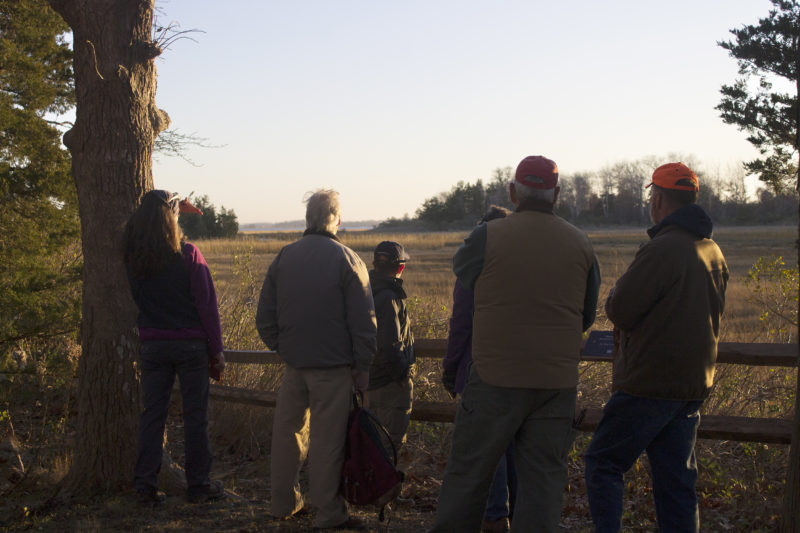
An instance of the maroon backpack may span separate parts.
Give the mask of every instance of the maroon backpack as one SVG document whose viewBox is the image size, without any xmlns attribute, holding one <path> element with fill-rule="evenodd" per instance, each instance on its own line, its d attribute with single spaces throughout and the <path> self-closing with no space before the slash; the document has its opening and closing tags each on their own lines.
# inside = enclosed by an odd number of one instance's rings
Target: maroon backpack
<svg viewBox="0 0 800 533">
<path fill-rule="evenodd" d="M 349 416 L 344 461 L 342 473 L 342 491 L 345 499 L 353 505 L 375 505 L 380 507 L 379 519 L 383 521 L 383 507 L 394 499 L 400 494 L 404 473 L 396 469 L 397 461 L 397 452 L 387 430 L 373 414 L 363 407 L 363 393 L 353 394 L 354 407 Z M 386 443 L 391 447 L 391 455 L 388 453 Z"/>
</svg>

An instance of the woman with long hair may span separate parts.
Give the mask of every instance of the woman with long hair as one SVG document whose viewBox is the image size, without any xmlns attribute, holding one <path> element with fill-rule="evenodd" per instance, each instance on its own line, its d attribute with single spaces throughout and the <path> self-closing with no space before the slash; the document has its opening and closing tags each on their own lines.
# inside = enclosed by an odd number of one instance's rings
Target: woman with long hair
<svg viewBox="0 0 800 533">
<path fill-rule="evenodd" d="M 216 295 L 209 269 L 198 248 L 184 241 L 178 222 L 178 212 L 200 212 L 186 200 L 180 201 L 178 195 L 164 190 L 152 190 L 143 196 L 141 204 L 127 222 L 124 234 L 124 258 L 132 295 L 139 309 L 137 325 L 141 342 L 140 365 L 143 406 L 139 424 L 137 457 L 134 480 L 139 502 L 144 505 L 157 505 L 165 502 L 166 494 L 158 491 L 157 476 L 161 466 L 163 439 L 170 395 L 176 374 L 179 378 L 182 397 L 187 495 L 188 501 L 198 503 L 222 497 L 222 483 L 210 481 L 211 454 L 208 433 L 208 410 L 209 376 L 219 379 L 225 365 Z"/>
</svg>

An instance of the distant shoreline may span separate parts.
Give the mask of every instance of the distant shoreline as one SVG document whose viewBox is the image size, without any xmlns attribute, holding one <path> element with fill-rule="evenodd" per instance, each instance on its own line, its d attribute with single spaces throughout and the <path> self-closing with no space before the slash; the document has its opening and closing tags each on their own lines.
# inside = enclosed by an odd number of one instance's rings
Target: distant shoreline
<svg viewBox="0 0 800 533">
<path fill-rule="evenodd" d="M 239 228 L 239 233 L 246 233 L 244 234 L 253 233 L 276 232 L 294 232 L 303 231 L 306 229 L 304 226 L 288 227 L 283 226 L 279 227 L 260 226 L 258 227 Z M 374 229 L 376 226 L 349 226 L 341 225 L 339 231 L 368 231 Z"/>
<path fill-rule="evenodd" d="M 279 231 L 304 231 L 306 227 L 304 219 L 272 223 L 261 222 L 257 223 L 240 224 L 238 232 L 242 233 L 270 232 Z M 361 231 L 374 229 L 383 221 L 377 220 L 357 220 L 359 221 L 342 222 L 340 226 L 340 230 L 353 231 Z"/>
</svg>

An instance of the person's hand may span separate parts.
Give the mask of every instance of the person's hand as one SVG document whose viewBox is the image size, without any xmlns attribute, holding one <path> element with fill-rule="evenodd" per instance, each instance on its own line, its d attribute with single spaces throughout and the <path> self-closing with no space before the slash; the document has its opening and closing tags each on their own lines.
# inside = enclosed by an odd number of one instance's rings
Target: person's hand
<svg viewBox="0 0 800 533">
<path fill-rule="evenodd" d="M 441 382 L 446 390 L 447 390 L 454 399 L 456 395 L 455 388 L 456 375 L 445 370 L 442 375 Z"/>
<path fill-rule="evenodd" d="M 367 389 L 369 381 L 369 372 L 362 371 L 356 368 L 352 368 L 352 376 L 353 384 L 356 390 L 359 391 L 365 392 Z"/>
<path fill-rule="evenodd" d="M 223 352 L 220 352 L 211 357 L 211 366 L 220 376 L 225 368 L 226 364 L 224 354 Z"/>
</svg>

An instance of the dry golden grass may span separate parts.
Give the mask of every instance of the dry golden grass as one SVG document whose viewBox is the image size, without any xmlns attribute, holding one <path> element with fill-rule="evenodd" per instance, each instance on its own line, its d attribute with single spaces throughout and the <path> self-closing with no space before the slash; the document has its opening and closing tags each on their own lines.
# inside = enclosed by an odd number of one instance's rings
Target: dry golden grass
<svg viewBox="0 0 800 533">
<path fill-rule="evenodd" d="M 454 278 L 451 269 L 452 255 L 463 240 L 465 233 L 453 232 L 421 233 L 399 233 L 349 232 L 341 234 L 342 241 L 355 250 L 369 264 L 374 246 L 383 239 L 401 242 L 411 256 L 403 276 L 414 314 L 417 336 L 428 337 L 446 334 L 438 325 L 449 318 Z M 722 324 L 722 340 L 733 342 L 764 342 L 765 337 L 758 319 L 761 310 L 748 300 L 751 291 L 744 285 L 745 275 L 752 264 L 761 256 L 779 255 L 794 264 L 796 227 L 722 227 L 715 232 L 715 239 L 723 250 L 731 272 L 725 314 Z M 271 232 L 244 236 L 237 239 L 218 239 L 202 241 L 198 243 L 213 271 L 219 292 L 223 296 L 242 280 L 237 273 L 237 263 L 246 265 L 251 271 L 256 294 L 268 266 L 280 248 L 302 236 L 300 232 Z M 631 261 L 639 245 L 648 239 L 643 229 L 592 230 L 588 232 L 600 264 L 603 281 L 600 293 L 602 300 Z M 595 329 L 606 329 L 610 327 L 600 312 Z M 232 342 L 249 344 L 248 340 L 230 338 Z"/>
<path fill-rule="evenodd" d="M 403 276 L 415 332 L 418 338 L 446 338 L 452 302 L 452 256 L 466 234 L 461 232 L 406 233 L 348 232 L 341 235 L 343 242 L 354 249 L 369 265 L 374 247 L 381 240 L 394 240 L 402 243 L 411 257 Z M 258 293 L 267 267 L 281 248 L 301 236 L 302 232 L 269 232 L 236 239 L 203 241 L 199 243 L 215 275 L 221 304 L 226 347 L 234 349 L 263 349 L 253 325 Z M 726 298 L 726 308 L 721 327 L 721 340 L 731 342 L 770 342 L 760 318 L 761 310 L 744 282 L 748 269 L 760 256 L 781 255 L 792 265 L 795 254 L 796 227 L 722 227 L 715 232 L 715 239 L 723 250 L 731 272 Z M 774 395 L 770 401 L 764 400 L 764 389 L 782 391 L 793 374 L 790 369 L 749 368 L 736 365 L 731 368 L 721 365 L 718 371 L 717 390 L 707 403 L 707 411 L 752 414 L 773 411 L 786 415 L 791 409 L 790 393 Z M 588 230 L 600 265 L 602 279 L 598 316 L 593 329 L 607 330 L 612 328 L 602 310 L 602 302 L 615 281 L 624 271 L 647 236 L 642 228 Z M 582 376 L 580 390 L 582 400 L 597 404 L 602 403 L 609 393 L 610 365 L 585 363 L 581 367 Z M 447 400 L 447 395 L 438 385 L 439 361 L 421 360 L 418 365 L 417 392 L 419 397 L 434 400 Z M 276 377 L 266 378 L 258 367 L 232 370 L 229 382 L 260 388 L 272 388 Z M 763 400 L 742 400 L 737 397 L 758 398 Z"/>
<path fill-rule="evenodd" d="M 779 509 L 787 461 L 787 446 L 698 440 L 700 471 L 698 486 L 703 527 L 707 531 L 749 530 L 754 532 L 774 530 L 779 520 Z M 343 242 L 354 249 L 369 265 L 375 244 L 385 239 L 401 242 L 411 256 L 403 276 L 416 337 L 421 338 L 446 338 L 452 300 L 452 256 L 466 233 L 390 233 L 352 232 L 341 235 Z M 300 237 L 301 232 L 275 232 L 248 236 L 233 240 L 214 240 L 198 242 L 214 273 L 220 300 L 227 349 L 264 349 L 254 329 L 255 306 L 266 269 L 282 246 Z M 714 236 L 724 253 L 731 271 L 721 332 L 723 342 L 773 342 L 759 318 L 762 311 L 744 282 L 747 272 L 759 257 L 783 256 L 790 265 L 795 264 L 796 227 L 735 227 L 718 229 Z M 796 369 L 786 368 L 763 368 L 738 365 L 718 365 L 715 389 L 704 405 L 704 412 L 745 416 L 792 417 Z M 409 446 L 415 450 L 414 462 L 408 467 L 412 479 L 407 490 L 419 501 L 435 498 L 435 489 L 449 449 L 451 425 L 413 422 L 409 431 Z M 214 431 L 230 450 L 246 454 L 252 459 L 265 457 L 268 452 L 269 421 L 263 410 L 218 403 L 214 405 Z M 606 330 L 612 328 L 602 311 L 602 303 L 610 288 L 630 263 L 639 245 L 648 239 L 643 229 L 589 230 L 603 277 L 596 329 Z M 640 462 L 626 477 L 625 530 L 650 532 L 655 526 L 646 463 Z M 591 531 L 582 479 L 583 466 L 582 455 L 591 435 L 580 435 L 570 455 L 570 478 L 562 523 L 575 531 Z M 603 363 L 582 363 L 580 369 L 579 404 L 600 406 L 610 395 L 610 365 Z M 449 396 L 440 385 L 440 361 L 431 359 L 420 359 L 415 377 L 415 397 L 420 400 L 449 401 Z M 226 377 L 227 384 L 272 390 L 279 380 L 279 367 L 231 366 Z"/>
</svg>

